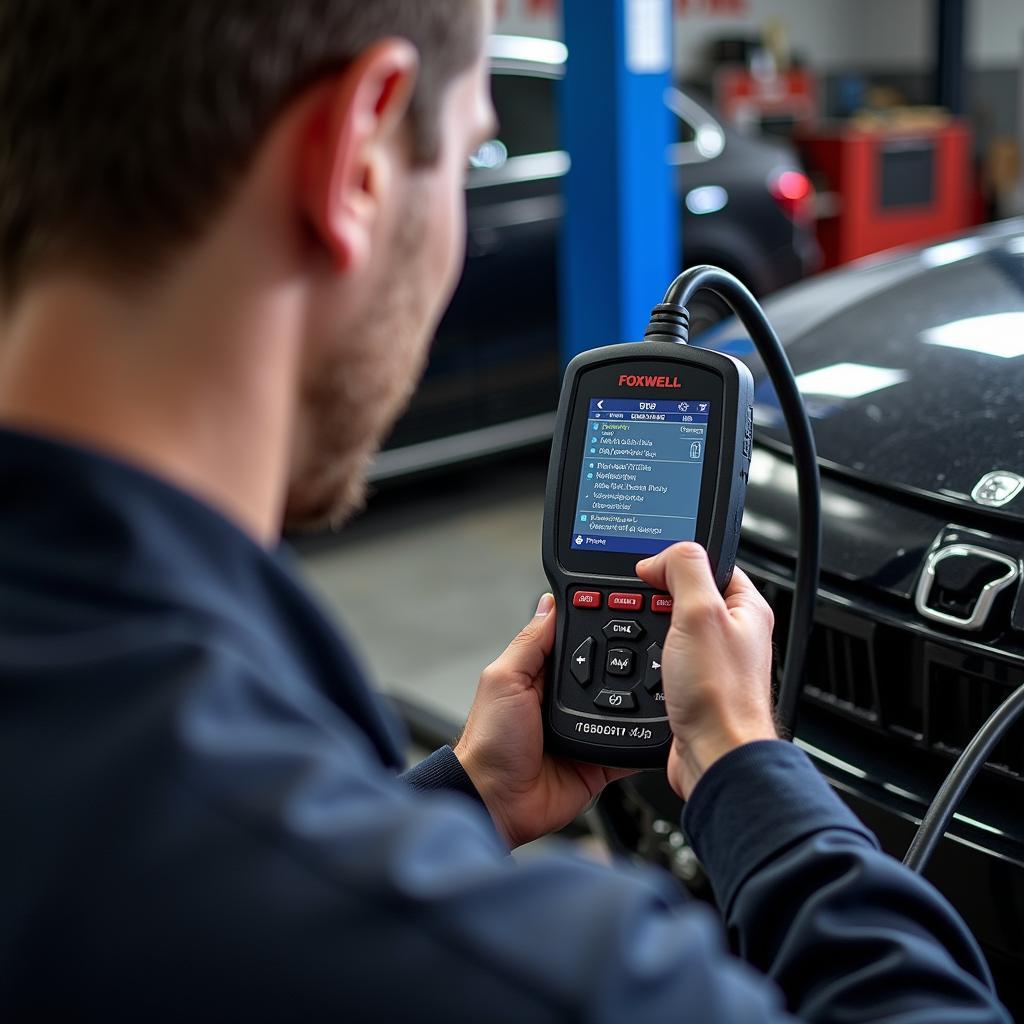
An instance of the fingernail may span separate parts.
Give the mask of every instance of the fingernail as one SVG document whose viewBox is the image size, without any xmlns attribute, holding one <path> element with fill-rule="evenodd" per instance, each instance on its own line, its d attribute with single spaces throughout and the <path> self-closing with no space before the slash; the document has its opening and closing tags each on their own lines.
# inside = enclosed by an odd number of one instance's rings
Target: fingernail
<svg viewBox="0 0 1024 1024">
<path fill-rule="evenodd" d="M 646 558 L 639 561 L 636 566 L 638 569 L 646 566 L 654 560 L 653 558 Z"/>
<path fill-rule="evenodd" d="M 535 617 L 545 617 L 553 610 L 555 602 L 553 595 L 549 593 L 545 593 L 540 599 L 535 613 Z"/>
</svg>

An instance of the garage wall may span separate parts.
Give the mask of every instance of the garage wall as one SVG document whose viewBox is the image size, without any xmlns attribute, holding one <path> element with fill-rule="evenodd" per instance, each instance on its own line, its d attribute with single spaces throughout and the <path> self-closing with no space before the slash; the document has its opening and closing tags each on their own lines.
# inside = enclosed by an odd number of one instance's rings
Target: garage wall
<svg viewBox="0 0 1024 1024">
<path fill-rule="evenodd" d="M 793 50 L 803 55 L 821 74 L 827 112 L 833 112 L 838 76 L 847 72 L 866 74 L 875 82 L 897 88 L 913 103 L 930 103 L 933 94 L 934 22 L 935 0 L 678 0 L 677 60 L 680 76 L 694 82 L 706 77 L 705 53 L 711 40 L 725 34 L 754 34 L 770 19 L 780 20 L 788 26 Z M 968 0 L 969 107 L 977 127 L 977 147 L 981 155 L 994 137 L 1020 134 L 1024 113 L 1021 109 L 1021 69 L 1024 64 L 1024 0 Z M 554 37 L 561 36 L 560 0 L 498 0 L 502 5 L 499 31 Z"/>
<path fill-rule="evenodd" d="M 863 13 L 860 64 L 899 67 L 907 71 L 925 71 L 931 69 L 934 26 L 934 0 L 859 0 Z M 1024 55 L 1024 3 L 1020 0 L 968 0 L 968 61 L 971 67 L 980 70 L 1020 66 Z"/>
<path fill-rule="evenodd" d="M 858 6 L 862 8 L 863 16 L 858 27 L 857 55 L 848 67 L 854 67 L 860 70 L 883 69 L 898 69 L 902 71 L 930 71 L 934 61 L 934 38 L 935 28 L 933 18 L 934 0 L 859 0 Z"/>
<path fill-rule="evenodd" d="M 498 0 L 499 12 L 497 31 L 511 34 L 528 35 L 546 38 L 561 38 L 560 12 L 560 5 L 558 1 L 538 3 L 533 0 Z"/>
<path fill-rule="evenodd" d="M 1013 65 L 1019 68 L 1024 58 L 1024 3 L 1020 0 L 972 0 L 968 5 L 970 13 L 969 34 L 969 54 L 972 65 L 982 68 Z"/>
<path fill-rule="evenodd" d="M 729 0 L 677 0 L 680 9 L 677 44 L 680 65 L 684 75 L 697 74 L 708 42 L 720 34 L 756 32 L 768 19 L 780 19 L 789 26 L 793 47 L 807 56 L 824 72 L 854 68 L 890 68 L 905 71 L 927 71 L 932 61 L 934 0 Z M 1024 2 L 1020 0 L 969 0 L 969 57 L 973 68 L 1018 67 L 1024 54 Z M 561 34 L 559 0 L 503 0 L 499 31 L 556 38 Z"/>
<path fill-rule="evenodd" d="M 677 36 L 677 58 L 683 76 L 690 76 L 700 71 L 708 42 L 724 34 L 755 34 L 768 19 L 779 19 L 789 25 L 794 48 L 809 54 L 823 68 L 847 65 L 858 58 L 859 26 L 858 3 L 850 0 L 735 0 L 725 5 L 708 0 L 679 0 L 680 13 Z M 503 0 L 504 13 L 498 24 L 499 31 L 548 37 L 561 37 L 560 3 L 544 0 Z M 731 7 L 733 13 L 715 13 L 722 6 Z"/>
<path fill-rule="evenodd" d="M 767 21 L 781 21 L 788 29 L 792 49 L 810 58 L 818 69 L 825 71 L 846 66 L 857 60 L 860 52 L 860 23 L 859 4 L 843 0 L 744 0 L 745 12 L 739 15 L 708 14 L 698 3 L 691 3 L 678 19 L 677 34 L 677 58 L 682 75 L 689 76 L 704 69 L 706 48 L 714 38 L 724 35 L 755 35 Z"/>
</svg>

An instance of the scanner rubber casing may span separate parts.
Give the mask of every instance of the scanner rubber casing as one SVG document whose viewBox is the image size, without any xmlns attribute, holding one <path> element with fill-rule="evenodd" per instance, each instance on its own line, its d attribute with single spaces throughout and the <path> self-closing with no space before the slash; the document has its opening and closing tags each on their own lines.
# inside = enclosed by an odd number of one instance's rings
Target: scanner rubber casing
<svg viewBox="0 0 1024 1024">
<path fill-rule="evenodd" d="M 575 510 L 579 480 L 566 478 L 567 463 L 576 463 L 569 446 L 569 437 L 578 397 L 589 373 L 619 364 L 633 372 L 650 365 L 652 372 L 672 363 L 682 373 L 688 365 L 713 374 L 723 382 L 717 466 L 705 464 L 701 495 L 702 508 L 707 488 L 713 486 L 713 500 L 705 532 L 695 538 L 708 552 L 717 585 L 723 592 L 731 579 L 737 553 L 752 446 L 754 380 L 744 364 L 725 354 L 669 342 L 650 341 L 615 345 L 585 352 L 572 360 L 566 370 L 560 398 L 548 474 L 542 548 L 543 566 L 556 601 L 557 627 L 555 646 L 549 663 L 543 710 L 546 750 L 557 755 L 608 766 L 644 769 L 664 768 L 672 741 L 666 720 L 660 726 L 646 725 L 653 733 L 651 740 L 613 743 L 573 735 L 581 718 L 627 726 L 634 718 L 593 713 L 586 716 L 566 710 L 559 697 L 564 687 L 577 685 L 567 672 L 570 616 L 581 614 L 570 606 L 569 593 L 586 586 L 643 592 L 648 600 L 655 592 L 635 576 L 568 569 L 559 553 L 559 532 L 564 523 L 562 502 L 570 502 Z M 622 392 L 622 397 L 636 397 L 636 392 Z M 647 397 L 667 397 L 653 390 Z M 669 616 L 664 616 L 666 630 Z"/>
</svg>

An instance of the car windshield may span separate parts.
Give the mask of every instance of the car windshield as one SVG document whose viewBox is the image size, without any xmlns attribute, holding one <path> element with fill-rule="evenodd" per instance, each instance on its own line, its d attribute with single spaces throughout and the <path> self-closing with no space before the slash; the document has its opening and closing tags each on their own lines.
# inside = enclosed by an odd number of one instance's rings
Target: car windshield
<svg viewBox="0 0 1024 1024">
<path fill-rule="evenodd" d="M 510 158 L 560 150 L 555 83 L 550 77 L 497 71 L 492 76 L 492 96 L 500 124 L 499 139 Z"/>
</svg>

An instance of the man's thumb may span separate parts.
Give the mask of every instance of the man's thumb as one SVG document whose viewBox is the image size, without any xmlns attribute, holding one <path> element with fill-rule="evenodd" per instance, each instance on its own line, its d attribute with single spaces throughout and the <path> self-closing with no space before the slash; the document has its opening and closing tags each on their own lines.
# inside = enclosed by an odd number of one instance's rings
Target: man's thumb
<svg viewBox="0 0 1024 1024">
<path fill-rule="evenodd" d="M 549 593 L 545 593 L 540 599 L 534 616 L 515 638 L 498 661 L 506 671 L 523 672 L 531 676 L 540 674 L 554 644 L 554 597 Z"/>
</svg>

